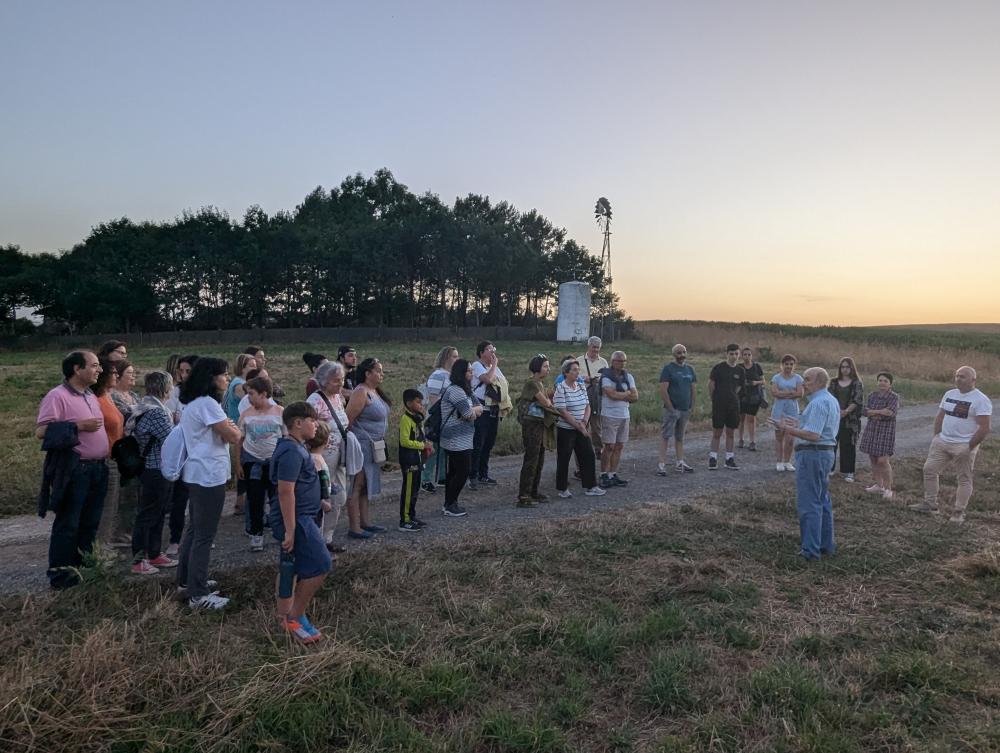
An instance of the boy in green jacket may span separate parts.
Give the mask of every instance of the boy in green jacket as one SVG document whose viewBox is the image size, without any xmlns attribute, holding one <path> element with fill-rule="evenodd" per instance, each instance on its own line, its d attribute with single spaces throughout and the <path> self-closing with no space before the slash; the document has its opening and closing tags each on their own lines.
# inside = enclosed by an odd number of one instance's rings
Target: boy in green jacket
<svg viewBox="0 0 1000 753">
<path fill-rule="evenodd" d="M 399 428 L 399 459 L 403 480 L 400 496 L 400 520 L 398 530 L 402 532 L 419 532 L 425 524 L 415 517 L 415 507 L 420 487 L 421 473 L 425 453 L 433 450 L 433 444 L 425 440 L 422 425 L 424 418 L 422 393 L 415 389 L 407 389 L 402 393 L 405 410 L 401 418 Z"/>
</svg>

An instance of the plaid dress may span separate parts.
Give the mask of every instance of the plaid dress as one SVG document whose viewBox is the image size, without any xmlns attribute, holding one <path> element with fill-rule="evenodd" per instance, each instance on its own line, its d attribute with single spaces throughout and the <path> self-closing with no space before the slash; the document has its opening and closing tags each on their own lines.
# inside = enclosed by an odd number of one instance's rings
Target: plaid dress
<svg viewBox="0 0 1000 753">
<path fill-rule="evenodd" d="M 896 413 L 899 407 L 899 395 L 891 390 L 886 393 L 877 390 L 869 394 L 866 403 L 864 414 L 868 419 L 866 423 L 859 447 L 860 452 L 875 457 L 893 456 L 894 452 L 896 425 Z M 886 408 L 891 409 L 893 413 L 892 417 L 878 416 L 868 416 L 869 410 L 880 410 Z"/>
</svg>

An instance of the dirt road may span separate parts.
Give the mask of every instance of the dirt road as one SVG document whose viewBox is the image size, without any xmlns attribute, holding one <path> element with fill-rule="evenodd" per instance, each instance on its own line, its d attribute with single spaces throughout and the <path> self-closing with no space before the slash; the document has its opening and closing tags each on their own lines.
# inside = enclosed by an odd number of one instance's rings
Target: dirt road
<svg viewBox="0 0 1000 753">
<path fill-rule="evenodd" d="M 389 532 L 367 541 L 348 540 L 341 532 L 346 531 L 346 515 L 342 516 L 338 537 L 348 548 L 345 558 L 356 552 L 380 546 L 413 546 L 482 530 L 534 524 L 541 520 L 617 510 L 649 504 L 679 504 L 712 491 L 733 491 L 767 484 L 788 486 L 789 495 L 794 496 L 794 474 L 774 471 L 774 439 L 770 431 L 758 429 L 758 452 L 736 451 L 740 470 L 707 470 L 707 456 L 710 438 L 709 432 L 690 432 L 686 442 L 686 456 L 697 472 L 683 475 L 672 471 L 666 479 L 655 474 L 658 439 L 637 440 L 626 445 L 620 475 L 629 481 L 628 487 L 612 489 L 603 497 L 585 497 L 576 481 L 573 499 L 557 499 L 554 490 L 555 453 L 548 453 L 541 488 L 553 501 L 530 509 L 514 508 L 521 457 L 496 458 L 491 464 L 491 473 L 499 482 L 498 487 L 464 492 L 460 501 L 470 513 L 464 518 L 444 518 L 440 513 L 443 489 L 432 495 L 421 491 L 417 506 L 419 516 L 431 525 L 419 533 L 403 533 L 396 531 L 400 477 L 397 472 L 384 476 L 385 493 L 373 506 L 373 520 L 388 526 Z M 6 594 L 46 591 L 45 569 L 51 516 L 44 520 L 30 514 L 0 520 L 0 590 Z M 265 534 L 266 547 L 264 553 L 250 553 L 241 520 L 231 514 L 233 497 L 230 493 L 212 560 L 213 573 L 257 563 L 264 567 L 274 567 L 278 543 Z M 896 456 L 923 456 L 930 441 L 936 404 L 903 407 L 897 421 Z M 868 479 L 867 459 L 858 458 L 861 479 Z M 172 579 L 172 571 L 165 571 L 152 578 Z M 126 567 L 128 551 L 121 549 L 122 569 Z"/>
</svg>

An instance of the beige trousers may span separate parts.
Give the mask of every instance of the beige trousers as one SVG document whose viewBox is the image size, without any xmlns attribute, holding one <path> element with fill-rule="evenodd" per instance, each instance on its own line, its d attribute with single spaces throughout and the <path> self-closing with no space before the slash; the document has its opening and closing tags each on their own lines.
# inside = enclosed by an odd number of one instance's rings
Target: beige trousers
<svg viewBox="0 0 1000 753">
<path fill-rule="evenodd" d="M 933 439 L 923 468 L 925 503 L 928 507 L 936 507 L 939 489 L 939 479 L 941 474 L 950 467 L 954 467 L 957 478 L 957 488 L 954 513 L 961 513 L 965 511 L 973 491 L 973 470 L 978 448 L 970 451 L 968 443 L 957 443 L 945 442 L 937 434 Z"/>
</svg>

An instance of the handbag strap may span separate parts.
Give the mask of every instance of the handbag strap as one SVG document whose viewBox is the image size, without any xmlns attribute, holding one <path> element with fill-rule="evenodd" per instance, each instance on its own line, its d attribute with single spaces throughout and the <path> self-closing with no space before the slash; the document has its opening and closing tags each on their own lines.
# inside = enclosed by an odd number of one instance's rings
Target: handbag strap
<svg viewBox="0 0 1000 753">
<path fill-rule="evenodd" d="M 344 440 L 347 438 L 347 431 L 340 420 L 331 402 L 323 392 L 322 390 L 317 390 L 318 393 L 327 406 Z"/>
</svg>

